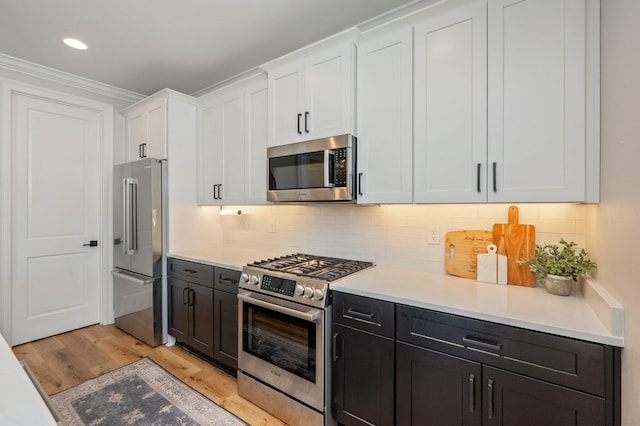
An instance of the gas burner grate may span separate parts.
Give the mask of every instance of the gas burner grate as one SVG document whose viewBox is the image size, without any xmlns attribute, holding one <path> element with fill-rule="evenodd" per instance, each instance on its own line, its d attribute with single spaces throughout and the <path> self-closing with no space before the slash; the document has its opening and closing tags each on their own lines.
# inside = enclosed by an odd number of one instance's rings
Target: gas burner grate
<svg viewBox="0 0 640 426">
<path fill-rule="evenodd" d="M 366 268 L 373 266 L 373 263 L 364 261 L 350 260 L 337 258 L 297 253 L 280 257 L 258 261 L 249 264 L 248 266 L 256 267 L 268 270 L 288 273 L 300 276 L 313 278 L 328 281 L 333 281 Z"/>
</svg>

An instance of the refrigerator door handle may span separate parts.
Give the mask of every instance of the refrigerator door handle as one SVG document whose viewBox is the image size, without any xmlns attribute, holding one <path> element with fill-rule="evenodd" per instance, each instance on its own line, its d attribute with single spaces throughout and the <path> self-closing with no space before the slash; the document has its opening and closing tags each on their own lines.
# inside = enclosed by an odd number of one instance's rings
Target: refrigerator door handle
<svg viewBox="0 0 640 426">
<path fill-rule="evenodd" d="M 124 218 L 123 222 L 124 226 L 124 238 L 123 251 L 125 255 L 134 255 L 137 250 L 137 194 L 138 180 L 134 178 L 125 178 L 123 181 L 123 210 Z"/>
</svg>

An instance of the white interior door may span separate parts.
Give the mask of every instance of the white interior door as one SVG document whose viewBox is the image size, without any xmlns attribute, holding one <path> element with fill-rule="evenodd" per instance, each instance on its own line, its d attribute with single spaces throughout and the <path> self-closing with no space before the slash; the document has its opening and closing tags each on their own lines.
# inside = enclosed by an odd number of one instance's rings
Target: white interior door
<svg viewBox="0 0 640 426">
<path fill-rule="evenodd" d="M 96 323 L 100 321 L 102 201 L 102 112 L 78 105 L 15 92 L 11 94 L 12 204 L 11 272 L 12 344 L 19 344 Z M 98 247 L 84 246 L 91 240 L 99 240 Z"/>
</svg>

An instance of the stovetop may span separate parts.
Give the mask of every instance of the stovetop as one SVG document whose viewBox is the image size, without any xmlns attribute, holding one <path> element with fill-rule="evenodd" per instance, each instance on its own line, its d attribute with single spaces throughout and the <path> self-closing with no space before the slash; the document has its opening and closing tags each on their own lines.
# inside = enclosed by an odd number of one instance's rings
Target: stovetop
<svg viewBox="0 0 640 426">
<path fill-rule="evenodd" d="M 373 266 L 372 262 L 342 259 L 338 258 L 297 253 L 270 259 L 253 262 L 248 264 L 248 266 L 284 273 L 292 274 L 297 276 L 317 279 L 330 282 L 346 276 L 356 272 Z"/>
<path fill-rule="evenodd" d="M 240 289 L 320 308 L 324 308 L 329 302 L 327 295 L 331 282 L 375 265 L 371 262 L 344 259 L 298 253 L 246 264 L 243 268 L 239 285 Z"/>
</svg>

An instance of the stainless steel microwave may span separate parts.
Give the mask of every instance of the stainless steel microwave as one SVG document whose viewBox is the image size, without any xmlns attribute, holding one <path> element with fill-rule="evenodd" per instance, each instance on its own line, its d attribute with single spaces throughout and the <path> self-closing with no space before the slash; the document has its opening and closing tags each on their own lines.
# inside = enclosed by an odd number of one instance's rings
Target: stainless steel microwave
<svg viewBox="0 0 640 426">
<path fill-rule="evenodd" d="M 356 141 L 354 136 L 348 134 L 338 136 L 279 146 L 267 148 L 268 166 L 268 185 L 267 200 L 277 202 L 310 202 L 333 201 L 355 201 L 356 197 L 354 188 L 355 170 L 355 147 Z"/>
</svg>

